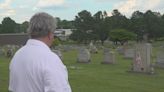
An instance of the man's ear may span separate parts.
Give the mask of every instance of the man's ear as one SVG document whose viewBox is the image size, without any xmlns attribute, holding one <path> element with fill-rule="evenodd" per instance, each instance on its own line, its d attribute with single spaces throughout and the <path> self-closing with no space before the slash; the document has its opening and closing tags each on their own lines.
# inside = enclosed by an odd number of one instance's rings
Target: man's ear
<svg viewBox="0 0 164 92">
<path fill-rule="evenodd" d="M 54 34 L 51 32 L 48 33 L 48 38 L 49 40 L 54 39 Z"/>
<path fill-rule="evenodd" d="M 51 33 L 49 32 L 47 38 L 48 36 L 49 41 L 51 38 Z"/>
</svg>

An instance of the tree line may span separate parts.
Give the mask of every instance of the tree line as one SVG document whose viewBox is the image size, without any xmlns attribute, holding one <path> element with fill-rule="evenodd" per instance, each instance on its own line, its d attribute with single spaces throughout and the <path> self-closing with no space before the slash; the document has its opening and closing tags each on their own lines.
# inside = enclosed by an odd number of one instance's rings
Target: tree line
<svg viewBox="0 0 164 92">
<path fill-rule="evenodd" d="M 162 15 L 158 12 L 154 12 L 150 10 L 146 11 L 145 13 L 138 11 L 133 12 L 133 13 L 130 18 L 128 18 L 122 14 L 116 9 L 112 11 L 112 16 L 107 16 L 107 15 L 106 11 L 99 11 L 93 15 L 88 11 L 86 10 L 84 10 L 78 13 L 79 14 L 75 17 L 74 24 L 75 29 L 71 37 L 74 40 L 81 42 L 87 43 L 87 42 L 92 40 L 95 41 L 100 40 L 102 44 L 103 44 L 105 40 L 109 39 L 113 41 L 117 44 L 117 42 L 121 42 L 119 43 L 123 44 L 129 40 L 133 40 L 142 41 L 146 35 L 147 40 L 149 41 L 154 40 L 158 40 L 162 39 L 163 36 L 164 38 L 164 15 Z"/>
<path fill-rule="evenodd" d="M 0 31 L 1 35 L 3 33 L 21 33 L 26 32 L 26 30 L 28 26 L 28 22 L 26 21 L 21 24 L 16 23 L 16 22 L 9 17 L 5 17 L 4 19 L 3 17 L 2 23 L 0 25 Z"/>
<path fill-rule="evenodd" d="M 119 41 L 122 45 L 123 44 L 129 40 L 143 41 L 142 40 L 144 39 L 145 35 L 148 41 L 155 40 L 162 40 L 163 37 L 164 39 L 164 13 L 163 15 L 158 12 L 154 12 L 150 10 L 146 11 L 147 12 L 134 11 L 131 16 L 132 17 L 128 18 L 122 14 L 116 9 L 112 11 L 112 16 L 108 16 L 106 11 L 99 11 L 96 13 L 92 15 L 91 12 L 87 11 L 88 10 L 83 10 L 76 15 L 74 20 L 70 21 L 66 20 L 61 20 L 60 18 L 56 18 L 58 21 L 58 28 L 66 28 L 73 29 L 73 34 L 69 38 L 73 40 L 82 43 L 87 43 L 91 41 L 95 41 L 93 42 L 99 41 L 103 44 L 105 40 L 109 39 L 113 41 L 116 45 Z M 0 25 L 0 33 L 17 33 L 26 32 L 26 30 L 28 26 L 28 21 L 26 21 L 21 24 L 16 23 L 16 22 L 9 17 L 5 17 Z"/>
</svg>

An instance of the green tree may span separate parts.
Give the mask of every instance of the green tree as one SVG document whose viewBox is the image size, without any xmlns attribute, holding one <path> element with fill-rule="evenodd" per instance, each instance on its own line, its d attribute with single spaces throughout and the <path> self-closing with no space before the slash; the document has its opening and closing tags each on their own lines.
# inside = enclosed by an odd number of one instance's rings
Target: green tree
<svg viewBox="0 0 164 92">
<path fill-rule="evenodd" d="M 58 17 L 55 18 L 57 22 L 57 28 L 59 29 L 61 24 L 59 23 L 61 23 L 61 19 Z"/>
<path fill-rule="evenodd" d="M 29 23 L 30 22 L 27 21 L 23 22 L 20 26 L 20 28 L 21 32 L 22 32 L 26 33 L 27 31 L 28 25 L 29 27 Z"/>
<path fill-rule="evenodd" d="M 54 47 L 57 46 L 61 43 L 58 37 L 56 37 L 53 42 L 52 45 L 52 47 L 56 48 Z"/>
<path fill-rule="evenodd" d="M 86 34 L 81 30 L 79 30 L 75 29 L 77 30 L 72 30 L 73 33 L 70 35 L 70 39 L 71 39 L 78 42 L 79 43 L 83 42 L 85 38 L 85 36 L 88 34 Z"/>
<path fill-rule="evenodd" d="M 92 29 L 93 20 L 92 16 L 90 12 L 86 10 L 82 10 L 84 11 L 79 12 L 75 19 L 75 26 L 78 30 L 79 29 L 86 31 Z"/>
<path fill-rule="evenodd" d="M 60 29 L 74 29 L 74 23 L 73 25 L 74 21 L 62 20 L 60 18 L 56 18 L 58 22 L 57 24 L 57 28 Z"/>
<path fill-rule="evenodd" d="M 119 28 L 128 29 L 129 27 L 129 22 L 130 20 L 125 17 L 127 16 L 122 15 L 116 8 L 114 11 L 113 9 L 112 16 L 108 18 L 107 18 L 106 22 L 107 20 L 109 24 L 111 28 L 111 29 L 115 29 Z"/>
<path fill-rule="evenodd" d="M 122 46 L 124 43 L 129 41 L 130 40 L 134 40 L 136 38 L 136 34 L 135 34 L 132 32 L 130 32 L 124 29 L 113 29 L 115 30 L 111 30 L 109 33 L 110 40 L 114 42 L 116 45 L 119 41 L 121 44 Z"/>
<path fill-rule="evenodd" d="M 146 26 L 144 22 L 144 13 L 143 13 L 139 11 L 135 11 L 135 13 L 134 11 L 131 18 L 131 22 L 130 27 L 131 25 L 130 29 L 131 31 L 137 34 L 137 41 L 139 41 L 143 40 L 143 35 L 145 34 L 144 29 L 145 31 Z"/>
<path fill-rule="evenodd" d="M 0 33 L 2 33 L 2 24 L 0 24 Z"/>
<path fill-rule="evenodd" d="M 1 33 L 15 33 L 17 24 L 16 23 L 16 22 L 9 17 L 5 17 L 2 22 L 2 28 Z"/>
<path fill-rule="evenodd" d="M 164 36 L 164 26 L 161 26 L 161 34 L 163 38 Z M 161 18 L 161 25 L 164 25 L 164 13 Z"/>
<path fill-rule="evenodd" d="M 153 11 L 149 10 L 145 12 L 147 13 L 144 14 L 144 22 L 146 26 L 145 31 L 146 34 L 148 34 L 148 39 L 156 39 L 162 36 L 161 32 L 162 30 L 162 26 L 164 25 L 161 25 L 161 17 L 160 13 L 156 12 L 151 12 Z"/>
<path fill-rule="evenodd" d="M 78 41 L 86 43 L 90 41 L 88 40 L 91 40 L 92 35 L 91 34 L 93 30 L 92 31 L 93 27 L 93 18 L 90 12 L 86 10 L 82 10 L 84 11 L 79 12 L 77 16 L 75 18 L 74 25 L 76 30 L 74 31 L 72 35 L 74 36 L 70 37 L 78 40 Z M 75 33 L 76 35 L 77 36 L 74 35 Z"/>
<path fill-rule="evenodd" d="M 93 36 L 94 39 L 92 40 L 101 40 L 102 46 L 104 42 L 108 37 L 108 33 L 109 33 L 107 28 L 106 27 L 105 23 L 105 19 L 107 16 L 106 11 L 105 13 L 105 10 L 103 14 L 102 11 L 98 11 L 95 15 L 94 13 L 93 19 L 94 19 L 93 29 L 93 33 L 91 34 L 95 34 Z"/>
</svg>

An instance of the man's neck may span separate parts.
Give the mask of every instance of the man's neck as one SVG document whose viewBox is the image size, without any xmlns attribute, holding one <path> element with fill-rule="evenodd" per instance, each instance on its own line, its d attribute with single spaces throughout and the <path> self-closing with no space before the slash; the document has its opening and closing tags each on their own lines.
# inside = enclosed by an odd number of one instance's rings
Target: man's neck
<svg viewBox="0 0 164 92">
<path fill-rule="evenodd" d="M 49 48 L 50 46 L 47 39 L 45 38 L 36 38 L 36 40 L 43 41 L 41 42 L 45 43 Z"/>
</svg>

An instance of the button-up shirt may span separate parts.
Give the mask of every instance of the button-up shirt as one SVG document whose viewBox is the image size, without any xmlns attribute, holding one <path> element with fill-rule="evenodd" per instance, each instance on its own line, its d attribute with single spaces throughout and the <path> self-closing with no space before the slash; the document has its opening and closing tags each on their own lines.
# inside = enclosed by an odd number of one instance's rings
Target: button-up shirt
<svg viewBox="0 0 164 92">
<path fill-rule="evenodd" d="M 42 41 L 31 39 L 29 39 L 26 44 L 25 46 L 18 50 L 12 59 L 9 68 L 10 72 L 9 91 L 14 92 L 71 92 L 71 89 L 68 81 L 68 77 L 67 70 L 65 66 L 57 55 L 51 51 L 49 47 L 44 43 Z"/>
</svg>

